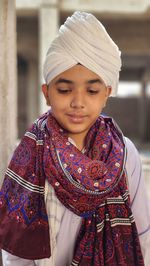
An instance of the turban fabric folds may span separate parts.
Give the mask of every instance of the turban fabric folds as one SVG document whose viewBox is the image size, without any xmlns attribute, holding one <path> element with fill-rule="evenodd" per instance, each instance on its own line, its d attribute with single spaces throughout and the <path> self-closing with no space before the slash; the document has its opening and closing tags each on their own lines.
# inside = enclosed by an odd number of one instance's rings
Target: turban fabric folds
<svg viewBox="0 0 150 266">
<path fill-rule="evenodd" d="M 101 77 L 104 82 L 106 86 L 112 86 L 112 91 L 111 96 L 115 96 L 117 94 L 117 90 L 119 77 L 119 73 L 121 66 L 121 59 L 120 57 L 121 53 L 116 45 L 107 32 L 102 24 L 98 21 L 96 17 L 89 13 L 76 11 L 71 17 L 68 17 L 64 24 L 60 27 L 58 35 L 51 44 L 46 56 L 43 72 L 45 81 L 47 85 L 58 75 L 79 63 L 86 67 Z"/>
</svg>

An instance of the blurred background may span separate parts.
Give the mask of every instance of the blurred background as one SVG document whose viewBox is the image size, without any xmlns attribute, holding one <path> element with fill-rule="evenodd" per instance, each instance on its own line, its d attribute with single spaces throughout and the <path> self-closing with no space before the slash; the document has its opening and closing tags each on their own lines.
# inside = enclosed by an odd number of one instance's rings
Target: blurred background
<svg viewBox="0 0 150 266">
<path fill-rule="evenodd" d="M 117 98 L 110 98 L 105 113 L 114 117 L 125 135 L 130 138 L 135 144 L 140 153 L 142 162 L 144 175 L 150 196 L 150 0 L 50 0 L 0 0 L 0 63 L 1 67 L 0 82 L 0 121 L 0 138 L 3 140 L 0 145 L 1 152 L 0 169 L 2 177 L 14 147 L 14 143 L 23 136 L 24 132 L 39 115 L 47 110 L 44 99 L 41 93 L 42 75 L 42 65 L 48 48 L 52 40 L 57 34 L 59 27 L 66 19 L 70 15 L 77 10 L 85 11 L 93 13 L 104 25 L 112 38 L 117 44 L 122 52 L 122 58 L 123 64 L 120 76 L 119 90 Z"/>
</svg>

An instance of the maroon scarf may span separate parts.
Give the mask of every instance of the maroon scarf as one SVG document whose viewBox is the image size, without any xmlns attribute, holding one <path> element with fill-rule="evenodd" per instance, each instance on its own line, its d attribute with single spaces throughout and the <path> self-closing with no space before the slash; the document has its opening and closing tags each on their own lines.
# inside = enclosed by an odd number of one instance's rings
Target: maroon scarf
<svg viewBox="0 0 150 266">
<path fill-rule="evenodd" d="M 73 261 L 71 265 L 92 266 L 108 265 L 115 266 L 125 266 L 144 265 L 142 256 L 136 227 L 130 206 L 130 201 L 126 183 L 126 177 L 124 168 L 125 160 L 125 147 L 122 134 L 114 123 L 111 118 L 100 116 L 87 135 L 86 139 L 85 154 L 81 153 L 76 147 L 69 142 L 66 131 L 61 128 L 52 116 L 50 112 L 48 112 L 35 122 L 32 127 L 25 135 L 20 144 L 15 151 L 9 166 L 7 170 L 2 189 L 0 193 L 0 247 L 17 256 L 29 259 L 38 259 L 45 258 L 50 256 L 50 244 L 48 223 L 44 199 L 45 178 L 52 185 L 58 198 L 64 206 L 83 218 L 81 227 L 76 244 Z"/>
</svg>

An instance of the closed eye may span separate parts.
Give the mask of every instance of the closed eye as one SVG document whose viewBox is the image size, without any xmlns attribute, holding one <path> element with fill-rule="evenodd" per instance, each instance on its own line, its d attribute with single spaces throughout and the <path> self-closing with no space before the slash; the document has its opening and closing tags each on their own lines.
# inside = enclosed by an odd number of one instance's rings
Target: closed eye
<svg viewBox="0 0 150 266">
<path fill-rule="evenodd" d="M 99 93 L 99 89 L 89 89 L 87 90 L 89 94 L 98 94 Z"/>
<path fill-rule="evenodd" d="M 66 94 L 72 91 L 71 90 L 70 88 L 57 88 L 58 93 L 62 94 Z"/>
</svg>

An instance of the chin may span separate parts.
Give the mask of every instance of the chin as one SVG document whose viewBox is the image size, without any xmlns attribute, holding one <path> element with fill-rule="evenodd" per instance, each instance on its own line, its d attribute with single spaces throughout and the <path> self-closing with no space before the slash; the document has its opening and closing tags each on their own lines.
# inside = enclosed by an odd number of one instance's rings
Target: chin
<svg viewBox="0 0 150 266">
<path fill-rule="evenodd" d="M 88 132 L 89 129 L 85 128 L 86 129 L 71 129 L 73 128 L 69 129 L 70 128 L 67 129 L 68 133 L 73 134 L 81 134 L 87 132 Z"/>
</svg>

